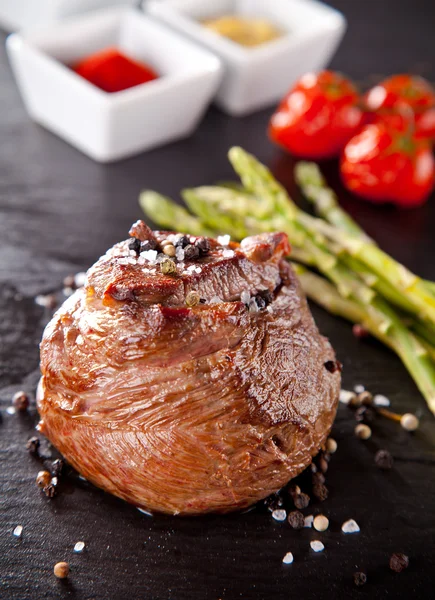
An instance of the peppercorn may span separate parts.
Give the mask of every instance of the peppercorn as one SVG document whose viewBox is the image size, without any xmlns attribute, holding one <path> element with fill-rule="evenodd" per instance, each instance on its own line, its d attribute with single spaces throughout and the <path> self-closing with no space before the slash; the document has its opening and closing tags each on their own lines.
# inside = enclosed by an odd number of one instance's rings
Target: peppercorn
<svg viewBox="0 0 435 600">
<path fill-rule="evenodd" d="M 195 247 L 198 249 L 201 256 L 205 255 L 209 253 L 211 248 L 210 243 L 208 239 L 203 237 L 199 237 L 195 242 Z"/>
<path fill-rule="evenodd" d="M 323 501 L 327 499 L 329 493 L 327 488 L 324 484 L 320 483 L 315 483 L 313 486 L 313 494 L 318 500 L 323 502 Z"/>
<path fill-rule="evenodd" d="M 375 410 L 374 410 L 368 406 L 361 406 L 356 410 L 355 415 L 355 417 L 358 422 L 362 422 L 371 423 L 375 420 L 376 414 Z"/>
<path fill-rule="evenodd" d="M 288 521 L 291 527 L 296 530 L 300 530 L 300 529 L 304 528 L 305 522 L 304 516 L 303 515 L 299 510 L 295 510 L 295 511 L 290 512 L 288 516 Z"/>
<path fill-rule="evenodd" d="M 376 453 L 375 458 L 375 463 L 380 469 L 387 470 L 392 468 L 394 461 L 392 456 L 387 450 L 383 450 L 381 449 Z"/>
<path fill-rule="evenodd" d="M 195 306 L 199 303 L 200 299 L 199 293 L 193 290 L 186 295 L 185 301 L 186 303 L 189 307 L 193 307 Z"/>
<path fill-rule="evenodd" d="M 403 429 L 407 431 L 415 431 L 419 426 L 419 419 L 414 415 L 410 413 L 406 413 L 400 418 L 400 423 Z"/>
<path fill-rule="evenodd" d="M 372 432 L 369 426 L 364 424 L 358 424 L 355 428 L 355 434 L 359 439 L 366 440 L 370 438 L 372 434 Z"/>
<path fill-rule="evenodd" d="M 265 302 L 267 307 L 272 301 L 273 300 L 273 296 L 271 292 L 267 289 L 266 290 L 262 290 L 257 293 L 256 296 L 256 300 L 258 296 L 259 297 L 261 297 Z"/>
<path fill-rule="evenodd" d="M 324 484 L 326 480 L 325 476 L 322 472 L 318 471 L 312 473 L 312 481 L 313 485 Z"/>
<path fill-rule="evenodd" d="M 356 586 L 363 586 L 367 581 L 367 577 L 365 573 L 361 572 L 355 572 L 353 576 L 354 582 Z"/>
<path fill-rule="evenodd" d="M 355 324 L 352 328 L 352 332 L 354 336 L 358 339 L 362 339 L 367 337 L 369 336 L 369 332 L 363 325 L 359 324 Z"/>
<path fill-rule="evenodd" d="M 57 487 L 55 483 L 53 483 L 53 479 L 51 479 L 51 480 L 43 489 L 43 491 L 48 498 L 52 498 L 56 495 L 57 491 Z"/>
<path fill-rule="evenodd" d="M 175 247 L 171 242 L 163 247 L 163 252 L 166 256 L 173 257 L 174 257 L 176 253 Z"/>
<path fill-rule="evenodd" d="M 35 482 L 38 487 L 42 489 L 49 485 L 51 481 L 51 476 L 49 472 L 47 471 L 40 471 L 37 475 Z"/>
<path fill-rule="evenodd" d="M 397 573 L 399 573 L 406 569 L 409 565 L 409 557 L 402 553 L 395 553 L 390 557 L 389 564 L 390 569 Z"/>
<path fill-rule="evenodd" d="M 38 437 L 34 436 L 28 440 L 26 444 L 26 448 L 31 455 L 38 455 L 39 451 L 40 443 L 40 441 Z"/>
<path fill-rule="evenodd" d="M 329 526 L 329 521 L 327 517 L 323 515 L 318 515 L 314 518 L 313 522 L 313 526 L 317 531 L 322 532 L 327 530 Z"/>
<path fill-rule="evenodd" d="M 328 460 L 324 457 L 326 456 L 321 456 L 319 460 L 319 467 L 322 472 L 325 473 L 327 472 L 329 466 L 328 464 Z"/>
<path fill-rule="evenodd" d="M 143 252 L 151 250 L 155 250 L 159 247 L 158 246 L 157 242 L 153 239 L 149 239 L 149 240 L 142 241 L 140 245 L 140 252 Z"/>
<path fill-rule="evenodd" d="M 64 461 L 60 459 L 57 459 L 52 462 L 51 467 L 51 472 L 54 478 L 55 477 L 59 477 L 62 473 L 64 466 Z"/>
<path fill-rule="evenodd" d="M 329 360 L 324 363 L 325 368 L 331 373 L 334 373 L 342 370 L 342 364 L 338 361 Z"/>
<path fill-rule="evenodd" d="M 16 410 L 20 412 L 24 412 L 28 409 L 29 405 L 29 398 L 27 394 L 23 391 L 18 391 L 20 392 L 15 393 L 12 399 L 12 403 Z"/>
<path fill-rule="evenodd" d="M 303 493 L 299 493 L 301 494 L 296 494 L 293 498 L 294 504 L 297 509 L 302 509 L 306 508 L 309 504 L 310 500 L 310 498 L 307 494 Z"/>
<path fill-rule="evenodd" d="M 131 251 L 132 250 L 137 253 L 138 255 L 141 249 L 141 243 L 139 239 L 135 238 L 131 238 L 128 243 L 128 247 Z"/>
<path fill-rule="evenodd" d="M 66 276 L 63 281 L 63 287 L 66 288 L 76 289 L 75 279 L 74 275 L 70 274 L 71 275 Z"/>
<path fill-rule="evenodd" d="M 60 579 L 64 579 L 68 577 L 70 569 L 69 568 L 69 564 L 66 562 L 58 562 L 54 567 L 53 571 L 55 576 Z"/>
<path fill-rule="evenodd" d="M 185 260 L 194 260 L 198 258 L 200 253 L 198 247 L 191 244 L 188 244 L 184 249 L 184 256 Z"/>
<path fill-rule="evenodd" d="M 161 269 L 161 272 L 166 275 L 170 275 L 175 273 L 177 272 L 177 268 L 175 262 L 169 258 L 167 258 L 162 261 L 160 265 Z"/>
<path fill-rule="evenodd" d="M 326 449 L 329 454 L 332 454 L 336 452 L 337 448 L 337 442 L 332 438 L 328 438 L 326 442 Z"/>
<path fill-rule="evenodd" d="M 264 504 L 270 512 L 274 512 L 273 511 L 278 509 L 283 506 L 283 501 L 282 497 L 275 493 L 270 496 L 264 500 Z"/>
<path fill-rule="evenodd" d="M 373 396 L 369 391 L 365 390 L 364 391 L 358 394 L 358 398 L 361 404 L 367 406 L 371 406 L 373 403 Z"/>
<path fill-rule="evenodd" d="M 266 308 L 267 304 L 265 300 L 261 295 L 257 294 L 254 298 L 255 301 L 259 310 L 263 310 Z"/>
<path fill-rule="evenodd" d="M 177 239 L 174 246 L 184 248 L 188 245 L 190 244 L 190 240 L 189 236 L 185 235 L 184 235 Z M 198 244 L 199 240 L 204 238 L 199 238 L 196 243 Z"/>
</svg>

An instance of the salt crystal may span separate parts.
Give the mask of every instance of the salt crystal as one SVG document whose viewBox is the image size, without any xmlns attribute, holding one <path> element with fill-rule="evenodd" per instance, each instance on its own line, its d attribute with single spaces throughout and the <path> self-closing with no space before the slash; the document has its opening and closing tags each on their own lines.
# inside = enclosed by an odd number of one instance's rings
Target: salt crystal
<svg viewBox="0 0 435 600">
<path fill-rule="evenodd" d="M 270 305 L 269 304 L 266 308 L 266 309 L 269 313 L 273 313 L 274 311 L 273 307 Z"/>
<path fill-rule="evenodd" d="M 156 261 L 157 257 L 158 254 L 156 250 L 148 250 L 140 253 L 140 257 L 143 257 L 147 262 L 151 262 L 151 263 Z"/>
<path fill-rule="evenodd" d="M 380 407 L 386 407 L 390 406 L 390 400 L 386 396 L 379 394 L 378 394 L 374 396 L 373 401 L 375 406 Z"/>
<path fill-rule="evenodd" d="M 84 340 L 81 334 L 79 334 L 76 338 L 75 343 L 78 345 L 82 345 L 84 342 Z"/>
<path fill-rule="evenodd" d="M 249 312 L 252 313 L 257 313 L 259 310 L 258 306 L 256 302 L 255 298 L 252 298 L 249 303 Z"/>
<path fill-rule="evenodd" d="M 128 259 L 126 257 L 122 257 L 118 259 L 118 264 L 124 266 L 128 265 Z"/>
<path fill-rule="evenodd" d="M 82 541 L 78 541 L 74 546 L 74 552 L 79 553 L 80 553 L 84 550 L 85 546 L 85 543 Z"/>
<path fill-rule="evenodd" d="M 277 509 L 272 512 L 272 516 L 275 520 L 280 521 L 285 521 L 287 516 L 287 514 L 285 510 L 283 509 Z"/>
<path fill-rule="evenodd" d="M 227 258 L 231 258 L 234 257 L 235 253 L 233 250 L 229 249 L 225 249 L 222 253 L 223 257 Z"/>
<path fill-rule="evenodd" d="M 217 242 L 222 246 L 228 246 L 228 245 L 230 242 L 230 235 L 223 235 L 217 237 Z"/>
<path fill-rule="evenodd" d="M 360 532 L 360 528 L 356 522 L 355 520 L 351 519 L 343 523 L 342 528 L 342 532 L 347 534 Z"/>
<path fill-rule="evenodd" d="M 22 536 L 23 527 L 20 525 L 17 525 L 13 531 L 13 535 L 19 538 Z"/>
<path fill-rule="evenodd" d="M 365 387 L 361 384 L 358 384 L 354 386 L 354 389 L 355 393 L 359 394 L 365 391 Z"/>
<path fill-rule="evenodd" d="M 63 294 L 67 297 L 71 296 L 72 295 L 74 291 L 73 289 L 69 287 L 65 287 L 64 289 L 63 287 Z"/>
<path fill-rule="evenodd" d="M 200 267 L 196 267 L 195 270 L 196 273 L 199 274 L 203 271 L 202 270 Z"/>
<path fill-rule="evenodd" d="M 84 272 L 79 272 L 74 275 L 74 283 L 77 288 L 78 288 L 82 287 L 86 285 L 86 273 Z"/>
<path fill-rule="evenodd" d="M 218 304 L 223 302 L 223 300 L 218 296 L 216 295 L 212 297 L 209 302 L 211 304 Z"/>
<path fill-rule="evenodd" d="M 16 411 L 15 408 L 16 407 L 10 406 L 6 408 L 6 412 L 11 415 L 15 414 Z"/>
<path fill-rule="evenodd" d="M 184 260 L 185 256 L 184 249 L 180 247 L 177 247 L 176 250 L 176 259 L 180 262 Z"/>
<path fill-rule="evenodd" d="M 339 398 L 340 402 L 344 404 L 348 405 L 353 398 L 355 397 L 355 393 L 347 390 L 341 389 L 340 391 Z"/>
<path fill-rule="evenodd" d="M 49 308 L 52 307 L 53 303 L 53 296 L 51 295 L 37 295 L 35 298 L 35 302 L 36 304 L 45 308 Z"/>
<path fill-rule="evenodd" d="M 309 515 L 304 518 L 304 527 L 307 528 L 311 528 L 313 523 L 314 517 L 313 515 Z"/>
<path fill-rule="evenodd" d="M 320 552 L 324 550 L 324 545 L 321 541 L 317 540 L 314 540 L 310 542 L 310 545 L 313 551 L 316 552 Z"/>
<path fill-rule="evenodd" d="M 250 293 L 251 292 L 244 290 L 241 294 L 241 301 L 245 304 L 249 304 L 250 298 L 251 298 Z"/>
<path fill-rule="evenodd" d="M 137 260 L 137 263 L 140 265 L 144 265 L 145 263 L 146 262 L 144 257 L 140 256 L 139 257 Z"/>
<path fill-rule="evenodd" d="M 282 562 L 285 564 L 292 564 L 294 559 L 293 555 L 291 552 L 287 552 L 283 558 Z"/>
<path fill-rule="evenodd" d="M 130 256 L 130 257 L 127 258 L 128 263 L 134 265 L 135 265 L 137 261 L 136 258 L 134 258 Z"/>
</svg>

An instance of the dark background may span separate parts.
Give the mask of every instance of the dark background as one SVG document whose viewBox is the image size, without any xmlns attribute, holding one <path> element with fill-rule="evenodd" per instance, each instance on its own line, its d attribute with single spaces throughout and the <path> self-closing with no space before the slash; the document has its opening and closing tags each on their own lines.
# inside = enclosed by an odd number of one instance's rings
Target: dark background
<svg viewBox="0 0 435 600">
<path fill-rule="evenodd" d="M 344 365 L 344 387 L 363 382 L 370 390 L 388 395 L 397 411 L 416 411 L 422 418 L 421 430 L 410 436 L 390 421 L 377 421 L 372 439 L 366 444 L 353 437 L 354 419 L 345 407 L 339 409 L 334 435 L 339 447 L 328 472 L 329 499 L 322 505 L 316 503 L 307 513 L 324 511 L 330 518 L 330 530 L 321 535 L 307 529 L 297 533 L 258 509 L 242 515 L 190 519 L 145 517 L 132 507 L 71 476 L 63 494 L 50 502 L 33 485 L 39 465 L 24 449 L 37 418 L 34 410 L 22 417 L 5 413 L 13 392 L 22 388 L 33 392 L 38 378 L 38 343 L 48 315 L 33 302 L 34 295 L 61 288 L 64 276 L 87 268 L 108 246 L 125 237 L 130 223 L 141 216 L 137 203 L 138 192 L 145 186 L 174 196 L 180 188 L 225 179 L 231 175 L 225 153 L 232 144 L 240 144 L 271 165 L 276 175 L 292 189 L 291 160 L 267 142 L 265 129 L 271 110 L 241 119 L 231 119 L 212 108 L 195 134 L 189 139 L 113 165 L 98 165 L 28 120 L 8 67 L 2 34 L 0 53 L 0 395 L 1 406 L 0 439 L 1 464 L 0 477 L 0 598 L 19 600 L 53 598 L 102 599 L 196 599 L 379 598 L 430 598 L 434 593 L 435 543 L 434 421 L 413 383 L 397 358 L 375 342 L 356 342 L 347 324 L 313 307 L 321 331 L 330 337 Z M 332 64 L 366 86 L 392 72 L 417 72 L 435 81 L 435 5 L 433 0 L 337 0 L 328 3 L 344 11 L 349 21 L 349 30 Z M 435 279 L 435 197 L 422 209 L 406 212 L 375 208 L 344 195 L 337 182 L 336 165 L 326 165 L 326 174 L 338 188 L 344 205 L 386 250 L 423 276 Z M 374 466 L 373 456 L 377 448 L 388 448 L 395 457 L 395 469 L 384 474 Z M 410 569 L 399 575 L 388 570 L 388 557 L 398 550 L 410 555 Z M 51 570 L 58 560 L 69 560 L 73 571 L 67 582 L 56 581 Z M 359 535 L 345 536 L 339 531 L 342 521 L 354 517 L 362 527 Z M 359 590 L 352 585 L 352 574 L 361 568 L 368 573 L 368 584 Z M 327 550 L 316 556 L 309 548 L 310 539 L 323 539 Z M 78 539 L 86 541 L 86 552 L 77 556 L 71 550 Z M 285 552 L 292 551 L 296 559 L 290 567 L 281 564 Z M 20 523 L 24 528 L 22 539 L 13 538 L 12 529 Z"/>
</svg>

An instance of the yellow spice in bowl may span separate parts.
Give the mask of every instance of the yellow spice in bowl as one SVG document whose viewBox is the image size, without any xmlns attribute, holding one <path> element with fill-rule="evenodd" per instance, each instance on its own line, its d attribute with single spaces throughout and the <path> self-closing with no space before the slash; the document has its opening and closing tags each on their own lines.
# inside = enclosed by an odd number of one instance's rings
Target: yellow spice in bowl
<svg viewBox="0 0 435 600">
<path fill-rule="evenodd" d="M 265 19 L 245 17 L 234 15 L 227 15 L 216 18 L 207 20 L 203 22 L 204 26 L 213 31 L 245 47 L 254 47 L 276 39 L 282 36 L 282 32 L 273 24 Z"/>
</svg>

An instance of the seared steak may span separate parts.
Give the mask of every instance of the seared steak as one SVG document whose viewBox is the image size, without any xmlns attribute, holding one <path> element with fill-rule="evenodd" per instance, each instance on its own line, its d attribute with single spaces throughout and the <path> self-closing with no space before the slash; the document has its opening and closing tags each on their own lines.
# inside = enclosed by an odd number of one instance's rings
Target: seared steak
<svg viewBox="0 0 435 600">
<path fill-rule="evenodd" d="M 158 250 L 131 250 L 131 239 L 113 246 L 88 272 L 86 285 L 67 300 L 47 326 L 41 344 L 42 377 L 38 400 L 40 429 L 82 475 L 96 485 L 146 510 L 176 514 L 193 514 L 230 511 L 245 508 L 277 490 L 306 467 L 325 441 L 335 418 L 341 375 L 325 367 L 326 362 L 336 360 L 329 342 L 319 334 L 293 272 L 284 258 L 289 252 L 287 237 L 281 233 L 267 234 L 224 246 L 216 240 L 187 239 L 188 245 L 207 248 L 191 261 L 183 259 L 182 245 L 178 246 L 175 272 L 164 275 L 160 242 L 168 238 L 179 243 L 181 236 L 165 232 L 149 232 L 137 224 L 130 232 L 143 242 L 149 237 Z"/>
</svg>

